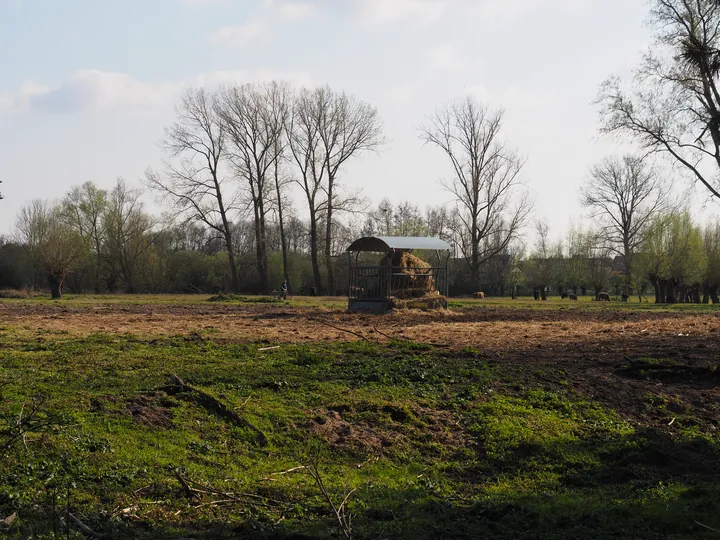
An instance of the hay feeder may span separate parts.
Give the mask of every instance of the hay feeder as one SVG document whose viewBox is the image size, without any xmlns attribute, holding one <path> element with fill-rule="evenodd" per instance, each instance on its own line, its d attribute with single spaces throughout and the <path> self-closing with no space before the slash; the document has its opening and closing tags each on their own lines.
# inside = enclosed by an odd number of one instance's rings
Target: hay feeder
<svg viewBox="0 0 720 540">
<path fill-rule="evenodd" d="M 447 266 L 453 248 L 448 243 L 437 238 L 427 237 L 379 237 L 362 237 L 352 243 L 347 250 L 349 258 L 349 284 L 348 305 L 349 311 L 380 313 L 393 309 L 409 308 L 426 309 L 439 309 L 447 307 L 448 276 Z M 435 254 L 435 265 L 430 264 L 414 255 L 415 250 Z M 378 263 L 371 259 L 370 253 L 384 254 Z"/>
</svg>

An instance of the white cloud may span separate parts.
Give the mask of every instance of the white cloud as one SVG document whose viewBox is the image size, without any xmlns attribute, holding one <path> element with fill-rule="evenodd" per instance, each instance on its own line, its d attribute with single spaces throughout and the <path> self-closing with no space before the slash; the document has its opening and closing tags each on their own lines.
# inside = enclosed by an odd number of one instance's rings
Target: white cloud
<svg viewBox="0 0 720 540">
<path fill-rule="evenodd" d="M 427 23 L 436 21 L 443 16 L 449 4 L 449 0 L 355 0 L 363 21 L 373 24 L 383 24 L 404 21 Z"/>
<path fill-rule="evenodd" d="M 454 42 L 445 42 L 428 51 L 426 55 L 431 67 L 440 70 L 461 73 L 470 71 L 471 67 L 460 48 Z"/>
<path fill-rule="evenodd" d="M 266 32 L 266 25 L 262 22 L 257 20 L 238 26 L 226 26 L 219 29 L 210 36 L 211 41 L 218 44 L 237 46 L 243 46 L 263 36 Z"/>
<path fill-rule="evenodd" d="M 53 88 L 31 82 L 25 84 L 20 93 L 22 104 L 34 110 L 41 110 L 51 112 L 74 112 L 84 110 L 109 110 L 118 109 L 139 112 L 153 112 L 172 102 L 175 89 L 173 84 L 140 81 L 127 74 L 107 72 L 96 70 L 79 70 L 67 81 Z"/>
<path fill-rule="evenodd" d="M 274 15 L 287 19 L 295 20 L 306 19 L 314 15 L 316 11 L 316 7 L 313 2 L 308 0 L 304 1 L 292 0 L 265 0 L 265 7 Z"/>
<path fill-rule="evenodd" d="M 226 0 L 184 0 L 186 5 L 193 6 L 218 5 L 217 4 L 225 3 L 223 2 Z"/>
<path fill-rule="evenodd" d="M 30 110 L 54 113 L 73 113 L 87 111 L 112 111 L 144 115 L 162 115 L 172 110 L 183 91 L 188 88 L 201 86 L 212 90 L 222 85 L 226 85 L 275 80 L 282 80 L 296 86 L 310 86 L 314 83 L 310 74 L 299 72 L 284 72 L 269 70 L 247 71 L 218 71 L 198 74 L 184 81 L 177 82 L 159 81 L 142 81 L 127 74 L 107 72 L 96 70 L 80 70 L 64 82 L 56 86 L 48 86 L 29 81 L 13 94 L 0 94 L 0 112 Z"/>
</svg>

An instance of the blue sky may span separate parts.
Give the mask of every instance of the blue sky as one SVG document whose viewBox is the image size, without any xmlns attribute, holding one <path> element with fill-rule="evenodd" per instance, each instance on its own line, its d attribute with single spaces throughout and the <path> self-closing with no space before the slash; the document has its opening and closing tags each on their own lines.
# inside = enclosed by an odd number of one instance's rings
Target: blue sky
<svg viewBox="0 0 720 540">
<path fill-rule="evenodd" d="M 72 186 L 89 180 L 109 188 L 118 176 L 137 184 L 147 166 L 159 167 L 162 156 L 156 144 L 173 117 L 173 106 L 187 87 L 284 78 L 297 86 L 327 84 L 375 104 L 383 117 L 389 144 L 377 155 L 368 155 L 348 164 L 343 180 L 377 202 L 384 196 L 397 200 L 407 198 L 423 206 L 451 200 L 438 183 L 451 173 L 441 154 L 422 146 L 416 129 L 437 106 L 472 93 L 491 107 L 506 109 L 505 137 L 528 159 L 523 177 L 536 201 L 536 217 L 547 219 L 556 235 L 582 216 L 578 190 L 591 165 L 609 153 L 623 151 L 620 145 L 597 137 L 597 110 L 592 104 L 600 83 L 611 74 L 628 74 L 651 39 L 643 23 L 648 5 L 637 0 L 0 0 L 0 49 L 4 52 L 0 74 L 0 140 L 4 202 L 0 203 L 0 234 L 11 231 L 17 209 L 31 198 L 59 198 Z"/>
</svg>

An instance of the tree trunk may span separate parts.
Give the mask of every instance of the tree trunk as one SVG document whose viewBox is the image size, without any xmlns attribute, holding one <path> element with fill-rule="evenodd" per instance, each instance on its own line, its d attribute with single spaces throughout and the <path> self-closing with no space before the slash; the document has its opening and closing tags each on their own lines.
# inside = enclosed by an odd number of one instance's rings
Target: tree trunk
<svg viewBox="0 0 720 540">
<path fill-rule="evenodd" d="M 232 292 L 237 293 L 239 292 L 239 285 L 237 269 L 236 265 L 233 245 L 231 236 L 227 231 L 225 237 L 226 248 L 228 255 L 228 260 L 230 268 L 231 276 L 231 284 Z"/>
<path fill-rule="evenodd" d="M 703 284 L 703 292 L 702 303 L 705 304 L 709 304 L 710 300 L 710 287 L 708 283 Z"/>
<path fill-rule="evenodd" d="M 262 263 L 262 247 L 260 219 L 259 212 L 258 201 L 253 192 L 252 196 L 253 200 L 254 224 L 256 261 L 256 268 L 258 273 L 258 277 L 260 285 L 260 293 L 267 294 L 264 289 L 263 278 L 264 269 Z"/>
<path fill-rule="evenodd" d="M 322 285 L 318 257 L 318 236 L 316 216 L 315 210 L 313 208 L 310 213 L 310 249 L 311 261 L 313 272 L 313 278 L 315 293 L 317 295 L 322 295 Z"/>
<path fill-rule="evenodd" d="M 230 268 L 231 274 L 231 282 L 232 292 L 237 293 L 239 292 L 239 283 L 235 259 L 231 232 L 226 210 L 224 206 L 223 200 L 220 189 L 220 185 L 217 179 L 217 174 L 213 175 L 215 190 L 217 196 L 219 213 L 220 213 L 223 225 L 223 230 Z"/>
<path fill-rule="evenodd" d="M 270 294 L 269 273 L 269 268 L 267 252 L 267 241 L 264 202 L 261 195 L 258 200 L 258 264 L 260 272 L 260 282 L 261 292 L 264 294 Z"/>
<path fill-rule="evenodd" d="M 662 303 L 660 288 L 659 281 L 654 278 L 650 280 L 655 292 L 655 303 L 657 304 Z"/>
<path fill-rule="evenodd" d="M 58 276 L 51 273 L 47 275 L 51 293 L 51 299 L 56 300 L 61 299 L 62 295 L 63 280 L 63 276 Z"/>
<path fill-rule="evenodd" d="M 548 300 L 547 299 L 547 288 L 548 287 L 544 286 L 540 288 L 541 299 L 544 301 Z"/>
<path fill-rule="evenodd" d="M 662 282 L 664 285 L 664 303 L 673 304 L 676 302 L 674 287 L 673 283 L 669 280 L 663 280 Z"/>
<path fill-rule="evenodd" d="M 710 288 L 710 297 L 714 305 L 720 304 L 720 299 L 718 296 L 718 285 L 711 285 Z"/>
<path fill-rule="evenodd" d="M 332 198 L 332 193 L 333 181 L 329 182 L 326 222 L 325 248 L 326 270 L 327 272 L 328 294 L 333 297 L 335 293 L 335 287 L 333 270 L 332 265 Z"/>
<path fill-rule="evenodd" d="M 281 245 L 283 265 L 283 275 L 288 285 L 288 293 L 290 290 L 290 285 L 287 250 L 287 245 L 284 227 L 283 208 L 278 171 L 278 163 L 276 158 L 274 166 L 274 173 L 277 198 L 278 209 L 279 229 L 281 241 Z"/>
<path fill-rule="evenodd" d="M 623 288 L 622 293 L 630 296 L 632 292 L 632 254 L 630 253 L 631 249 L 630 250 L 629 242 L 625 241 L 624 244 L 624 253 L 625 273 L 623 283 Z"/>
</svg>

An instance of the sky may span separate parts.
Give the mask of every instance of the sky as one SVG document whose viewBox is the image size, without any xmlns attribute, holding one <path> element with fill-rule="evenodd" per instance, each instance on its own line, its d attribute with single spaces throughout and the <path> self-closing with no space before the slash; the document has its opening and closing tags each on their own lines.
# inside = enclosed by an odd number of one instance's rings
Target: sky
<svg viewBox="0 0 720 540">
<path fill-rule="evenodd" d="M 73 186 L 89 181 L 109 190 L 118 176 L 139 185 L 146 167 L 160 168 L 163 156 L 157 143 L 173 119 L 173 109 L 186 88 L 284 79 L 297 86 L 329 85 L 377 106 L 389 141 L 379 152 L 349 161 L 341 180 L 376 203 L 386 196 L 394 201 L 409 200 L 423 206 L 452 202 L 439 182 L 452 176 L 449 164 L 439 150 L 422 145 L 418 128 L 442 104 L 472 95 L 492 109 L 505 109 L 504 138 L 527 160 L 521 176 L 535 202 L 535 218 L 546 220 L 556 236 L 583 216 L 579 192 L 592 164 L 627 147 L 598 135 L 599 115 L 594 102 L 601 82 L 611 75 L 628 76 L 652 40 L 645 22 L 648 7 L 644 0 L 28 0 L 0 0 L 0 155 L 1 167 L 0 235 L 11 233 L 18 209 L 33 198 L 59 199 Z"/>
</svg>

